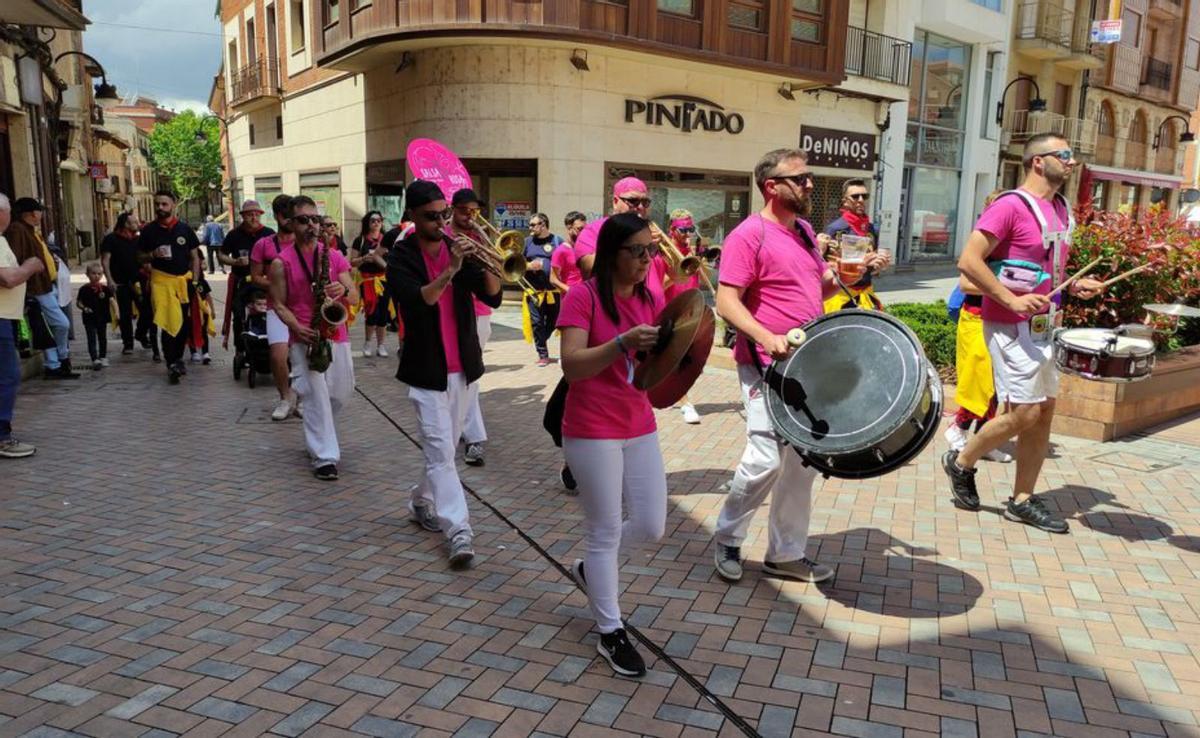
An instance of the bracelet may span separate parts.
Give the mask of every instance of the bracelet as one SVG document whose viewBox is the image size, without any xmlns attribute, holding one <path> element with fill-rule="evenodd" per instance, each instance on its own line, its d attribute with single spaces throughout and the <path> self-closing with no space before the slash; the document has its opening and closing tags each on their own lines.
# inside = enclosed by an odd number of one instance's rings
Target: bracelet
<svg viewBox="0 0 1200 738">
<path fill-rule="evenodd" d="M 618 349 L 620 353 L 627 354 L 628 351 L 624 344 L 622 340 L 621 334 L 617 334 L 615 338 L 615 342 Z"/>
</svg>

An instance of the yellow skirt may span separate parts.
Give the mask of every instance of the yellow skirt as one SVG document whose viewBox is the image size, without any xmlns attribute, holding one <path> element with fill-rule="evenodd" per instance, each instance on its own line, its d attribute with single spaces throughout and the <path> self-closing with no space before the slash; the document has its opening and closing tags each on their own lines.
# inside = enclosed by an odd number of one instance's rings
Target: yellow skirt
<svg viewBox="0 0 1200 738">
<path fill-rule="evenodd" d="M 960 310 L 956 335 L 956 362 L 957 382 L 955 398 L 958 405 L 981 417 L 985 417 L 994 392 L 994 382 L 990 357 L 985 343 L 982 318 L 965 310 Z"/>
<path fill-rule="evenodd" d="M 171 336 L 177 336 L 183 327 L 183 316 L 182 305 L 188 303 L 190 299 L 188 293 L 189 275 L 173 275 L 157 270 L 152 270 L 150 284 L 154 324 Z"/>
</svg>

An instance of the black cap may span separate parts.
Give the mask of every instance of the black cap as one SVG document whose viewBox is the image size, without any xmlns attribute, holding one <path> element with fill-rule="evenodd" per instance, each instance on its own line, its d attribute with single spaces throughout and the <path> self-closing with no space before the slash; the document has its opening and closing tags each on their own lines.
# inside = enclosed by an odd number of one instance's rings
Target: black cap
<svg viewBox="0 0 1200 738">
<path fill-rule="evenodd" d="M 445 200 L 445 195 L 439 186 L 433 182 L 422 180 L 415 180 L 408 185 L 405 194 L 406 208 L 411 209 L 419 207 L 438 200 Z"/>
<path fill-rule="evenodd" d="M 13 215 L 20 215 L 26 213 L 46 210 L 45 206 L 41 204 L 38 200 L 28 197 L 23 197 L 16 200 L 12 203 L 11 211 Z"/>
<path fill-rule="evenodd" d="M 485 204 L 478 196 L 472 188 L 464 188 L 457 191 L 453 196 L 451 205 L 456 207 L 470 203 L 475 203 L 483 207 Z"/>
</svg>

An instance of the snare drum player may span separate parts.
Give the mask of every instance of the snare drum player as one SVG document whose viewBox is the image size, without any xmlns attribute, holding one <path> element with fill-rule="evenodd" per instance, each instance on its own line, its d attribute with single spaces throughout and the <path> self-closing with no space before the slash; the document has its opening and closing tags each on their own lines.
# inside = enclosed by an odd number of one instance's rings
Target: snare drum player
<svg viewBox="0 0 1200 738">
<path fill-rule="evenodd" d="M 987 423 L 960 452 L 948 451 L 942 459 L 956 506 L 973 511 L 981 508 L 975 482 L 975 465 L 987 453 L 1016 436 L 1016 469 L 1013 492 L 1004 509 L 1004 518 L 1054 533 L 1067 533 L 1068 524 L 1051 513 L 1033 493 L 1047 451 L 1059 378 L 1054 364 L 1052 333 L 1060 315 L 1055 300 L 1047 296 L 1063 278 L 1073 223 L 1066 201 L 1059 192 L 1077 164 L 1068 141 L 1054 134 L 1038 134 L 1027 141 L 1022 155 L 1026 177 L 1020 189 L 1000 196 L 983 212 L 959 259 L 959 270 L 983 295 L 982 314 L 984 333 L 993 367 L 997 400 L 1006 404 L 1008 411 Z M 1087 278 L 1074 281 L 1067 290 L 1074 296 L 1090 300 L 1102 291 L 1102 282 Z"/>
<path fill-rule="evenodd" d="M 743 574 L 740 548 L 755 512 L 771 493 L 767 549 L 762 570 L 774 575 L 809 582 L 821 582 L 833 576 L 834 570 L 807 557 L 807 544 L 814 470 L 803 465 L 799 455 L 785 448 L 774 432 L 767 412 L 762 373 L 771 361 L 785 359 L 791 351 L 785 333 L 823 314 L 823 301 L 839 289 L 833 269 L 825 262 L 811 225 L 804 219 L 810 211 L 814 180 L 807 168 L 807 153 L 799 149 L 777 149 L 766 154 L 754 168 L 755 181 L 767 204 L 760 212 L 739 224 L 724 240 L 716 301 L 717 312 L 739 332 L 734 350 L 747 422 L 747 443 L 717 522 L 715 561 L 717 573 L 728 581 L 739 581 Z M 871 252 L 864 263 L 870 268 L 882 257 Z"/>
<path fill-rule="evenodd" d="M 413 521 L 427 530 L 443 532 L 449 542 L 449 562 L 454 567 L 467 567 L 475 555 L 466 499 L 455 464 L 456 445 L 462 433 L 469 405 L 469 387 L 479 381 L 484 369 L 472 296 L 494 309 L 501 305 L 501 282 L 497 276 L 481 268 L 477 259 L 467 259 L 466 239 L 451 240 L 443 230 L 450 213 L 443 191 L 433 182 L 415 180 L 406 190 L 405 203 L 416 225 L 411 235 L 396 243 L 388 257 L 387 285 L 406 326 L 405 350 L 401 354 L 397 378 L 409 386 L 409 395 L 418 417 L 425 463 L 423 479 L 413 490 L 409 506 Z"/>
</svg>

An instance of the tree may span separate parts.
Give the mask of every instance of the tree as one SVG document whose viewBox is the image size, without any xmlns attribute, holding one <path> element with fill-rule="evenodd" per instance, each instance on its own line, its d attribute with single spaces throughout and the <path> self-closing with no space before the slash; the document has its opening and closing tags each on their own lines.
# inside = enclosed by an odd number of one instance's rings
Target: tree
<svg viewBox="0 0 1200 738">
<path fill-rule="evenodd" d="M 212 187 L 220 187 L 222 175 L 219 122 L 211 117 L 203 118 L 190 110 L 186 110 L 169 121 L 156 124 L 149 136 L 150 158 L 157 173 L 168 178 L 181 201 L 205 197 Z"/>
</svg>

